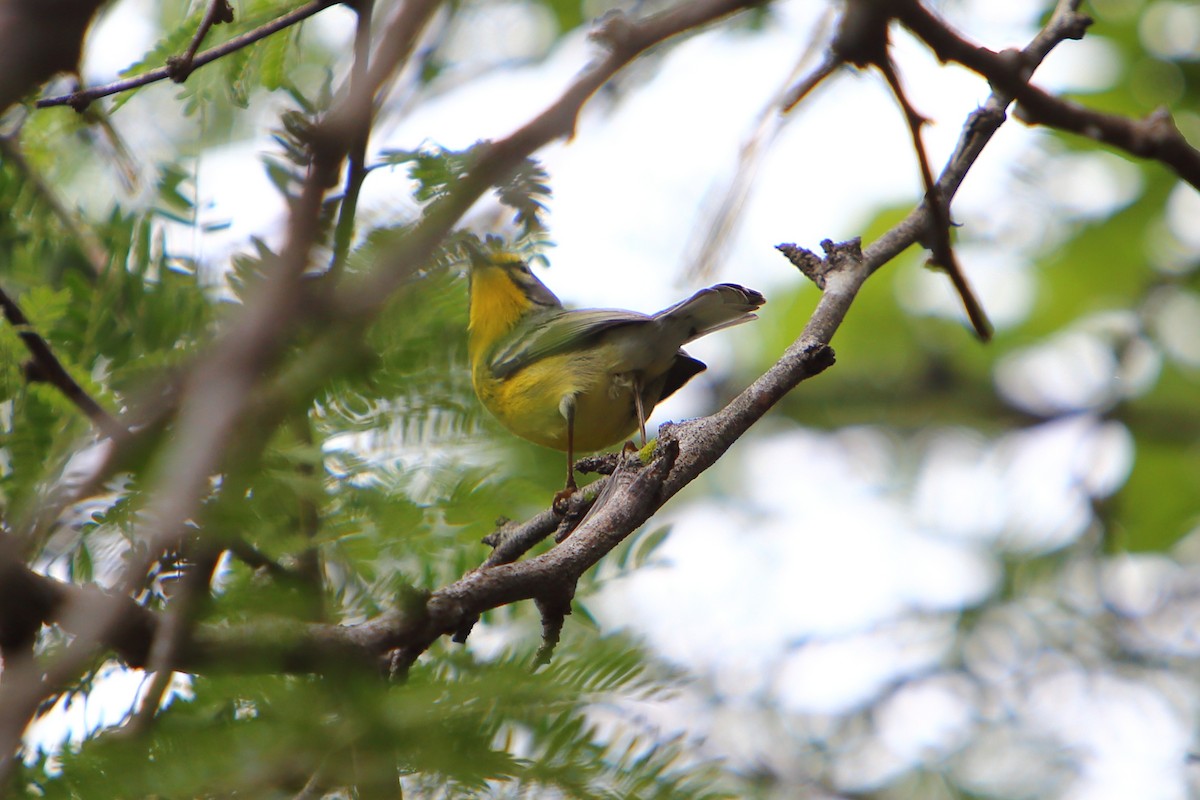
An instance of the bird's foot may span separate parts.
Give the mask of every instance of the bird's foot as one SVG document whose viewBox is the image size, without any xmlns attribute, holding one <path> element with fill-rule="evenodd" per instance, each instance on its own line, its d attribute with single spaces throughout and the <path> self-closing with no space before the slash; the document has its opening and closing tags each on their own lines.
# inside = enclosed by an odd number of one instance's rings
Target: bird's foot
<svg viewBox="0 0 1200 800">
<path fill-rule="evenodd" d="M 552 508 L 555 513 L 563 517 L 567 512 L 569 502 L 573 495 L 579 491 L 578 487 L 573 483 L 568 485 L 562 490 L 556 493 L 553 499 Z"/>
</svg>

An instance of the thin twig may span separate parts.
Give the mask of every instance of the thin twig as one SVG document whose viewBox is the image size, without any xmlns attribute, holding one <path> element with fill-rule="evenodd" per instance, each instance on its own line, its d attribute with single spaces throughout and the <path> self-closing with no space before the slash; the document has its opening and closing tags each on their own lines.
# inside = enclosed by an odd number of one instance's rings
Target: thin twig
<svg viewBox="0 0 1200 800">
<path fill-rule="evenodd" d="M 0 289 L 0 306 L 6 319 L 15 329 L 33 359 L 26 365 L 26 378 L 31 381 L 44 381 L 54 386 L 90 419 L 102 434 L 115 439 L 129 433 L 126 429 L 79 385 L 54 354 L 47 341 L 32 328 L 30 322 L 18 305 L 7 293 Z"/>
<path fill-rule="evenodd" d="M 367 175 L 366 154 L 370 131 L 370 119 L 366 118 L 355 135 L 348 154 L 344 193 L 340 203 L 328 276 L 336 279 L 343 269 L 353 238 L 358 200 L 362 185 Z M 352 86 L 365 87 L 369 77 L 369 67 L 372 12 L 374 4 L 373 0 L 359 0 L 356 10 L 357 15 L 354 48 L 354 61 L 350 78 Z"/>
<path fill-rule="evenodd" d="M 312 1 L 265 24 L 196 55 L 192 60 L 189 72 L 239 50 L 302 21 L 334 5 L 339 4 L 343 0 L 312 0 Z M 96 99 L 127 91 L 166 79 L 171 79 L 175 73 L 175 68 L 168 64 L 135 76 L 103 85 L 80 90 L 67 94 L 38 100 L 36 104 L 38 108 L 67 105 L 80 111 Z"/>
<path fill-rule="evenodd" d="M 234 19 L 234 11 L 227 0 L 210 0 L 209 5 L 187 49 L 182 56 L 168 58 L 168 66 L 171 70 L 170 79 L 175 82 L 180 83 L 185 81 L 193 69 L 195 57 L 200 45 L 213 25 L 220 23 L 232 23 Z"/>
<path fill-rule="evenodd" d="M 980 340 L 985 342 L 990 340 L 993 332 L 991 324 L 974 293 L 958 261 L 951 243 L 951 221 L 947 204 L 939 194 L 922 137 L 922 128 L 927 120 L 915 110 L 908 98 L 890 55 L 878 65 L 903 112 L 920 169 L 925 195 L 925 202 L 930 208 L 932 220 L 930 239 L 926 244 L 932 255 L 932 263 L 948 274 L 963 304 L 973 328 Z"/>
<path fill-rule="evenodd" d="M 823 61 L 808 75 L 793 86 L 786 94 L 780 105 L 781 113 L 786 114 L 790 112 L 843 63 L 840 58 L 829 52 Z"/>
<path fill-rule="evenodd" d="M 985 342 L 991 337 L 991 326 L 963 274 L 954 255 L 950 240 L 950 218 L 947 199 L 943 200 L 937 191 L 921 134 L 921 127 L 927 122 L 915 109 L 908 99 L 890 55 L 890 26 L 895 10 L 892 3 L 875 0 L 849 0 L 840 20 L 837 33 L 831 45 L 831 54 L 860 68 L 873 66 L 880 70 L 904 114 L 919 164 L 926 201 L 931 209 L 930 228 L 927 232 L 925 244 L 932 253 L 932 261 L 947 272 L 963 303 L 976 334 Z"/>
</svg>

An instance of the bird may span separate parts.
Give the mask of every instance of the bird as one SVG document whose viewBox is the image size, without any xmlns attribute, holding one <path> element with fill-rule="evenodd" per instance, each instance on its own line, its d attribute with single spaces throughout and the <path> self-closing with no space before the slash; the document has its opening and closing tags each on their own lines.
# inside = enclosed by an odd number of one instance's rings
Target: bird
<svg viewBox="0 0 1200 800">
<path fill-rule="evenodd" d="M 646 443 L 646 419 L 654 407 L 707 367 L 681 348 L 700 336 L 756 319 L 754 311 L 766 302 L 761 293 L 730 282 L 711 286 L 666 309 L 650 315 L 620 309 L 568 309 L 532 271 L 525 259 L 491 236 L 486 243 L 473 242 L 467 247 L 469 270 L 468 356 L 473 387 L 482 405 L 511 433 L 540 445 L 565 452 L 568 464 L 564 496 L 576 491 L 574 453 L 596 451 L 628 439 L 636 429 Z"/>
</svg>

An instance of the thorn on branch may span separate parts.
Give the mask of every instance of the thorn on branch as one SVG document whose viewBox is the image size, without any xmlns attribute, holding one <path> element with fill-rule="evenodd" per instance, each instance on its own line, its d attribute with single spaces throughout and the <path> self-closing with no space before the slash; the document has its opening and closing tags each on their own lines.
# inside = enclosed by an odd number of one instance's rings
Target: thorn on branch
<svg viewBox="0 0 1200 800">
<path fill-rule="evenodd" d="M 81 114 L 87 110 L 94 98 L 81 86 L 65 97 L 65 104 L 72 108 L 76 112 Z"/>
<path fill-rule="evenodd" d="M 1078 13 L 1073 11 L 1073 12 L 1064 16 L 1061 22 L 1061 26 L 1058 30 L 1058 35 L 1065 39 L 1080 40 L 1084 37 L 1088 28 L 1094 23 L 1094 19 L 1087 15 Z"/>
<path fill-rule="evenodd" d="M 816 342 L 805 347 L 802 353 L 807 365 L 807 373 L 810 377 L 819 374 L 836 363 L 836 355 L 833 348 L 824 343 Z"/>
</svg>

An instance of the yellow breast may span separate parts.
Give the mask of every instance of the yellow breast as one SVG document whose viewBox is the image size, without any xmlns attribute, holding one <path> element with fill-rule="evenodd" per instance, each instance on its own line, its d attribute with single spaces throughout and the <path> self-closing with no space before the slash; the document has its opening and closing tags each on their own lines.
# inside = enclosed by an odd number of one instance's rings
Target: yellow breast
<svg viewBox="0 0 1200 800">
<path fill-rule="evenodd" d="M 572 395 L 576 398 L 575 449 L 580 452 L 596 450 L 612 445 L 630 436 L 638 425 L 632 391 L 627 382 L 616 378 L 606 366 L 613 363 L 614 355 L 605 344 L 584 351 L 559 354 L 542 359 L 501 380 L 494 377 L 482 362 L 476 363 L 473 372 L 474 387 L 483 404 L 504 426 L 517 435 L 541 445 L 565 451 L 567 447 L 567 423 L 560 411 L 561 398 Z"/>
<path fill-rule="evenodd" d="M 470 292 L 468 357 L 474 369 L 487 359 L 497 342 L 510 332 L 533 307 L 529 300 L 501 269 L 487 268 L 472 271 Z"/>
</svg>

